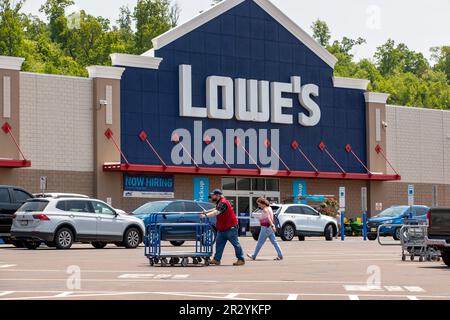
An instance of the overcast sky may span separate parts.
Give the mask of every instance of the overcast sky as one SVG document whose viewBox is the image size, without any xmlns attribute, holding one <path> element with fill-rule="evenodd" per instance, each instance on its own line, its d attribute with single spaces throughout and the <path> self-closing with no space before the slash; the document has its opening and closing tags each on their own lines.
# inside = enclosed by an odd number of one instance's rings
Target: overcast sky
<svg viewBox="0 0 450 320">
<path fill-rule="evenodd" d="M 422 52 L 429 58 L 429 49 L 435 46 L 450 45 L 450 0 L 316 0 L 312 1 L 302 0 L 271 0 L 276 5 L 308 33 L 312 33 L 310 27 L 313 21 L 318 18 L 326 21 L 331 28 L 333 39 L 340 39 L 344 36 L 355 38 L 364 37 L 368 43 L 355 51 L 356 58 L 372 57 L 377 47 L 384 43 L 389 38 L 406 43 L 411 49 Z M 81 8 L 96 16 L 103 16 L 115 22 L 118 16 L 118 8 L 123 5 L 128 5 L 133 8 L 137 0 L 75 0 L 76 5 L 69 11 L 74 11 Z M 201 11 L 206 9 L 210 6 L 211 0 L 177 0 L 182 10 L 180 23 L 190 19 Z M 23 11 L 41 15 L 37 12 L 44 0 L 26 0 Z"/>
</svg>

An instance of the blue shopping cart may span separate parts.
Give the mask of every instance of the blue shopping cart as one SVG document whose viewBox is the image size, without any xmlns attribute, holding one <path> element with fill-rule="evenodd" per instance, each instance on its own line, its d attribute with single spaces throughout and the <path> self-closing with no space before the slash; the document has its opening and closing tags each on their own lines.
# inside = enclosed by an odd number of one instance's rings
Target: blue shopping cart
<svg viewBox="0 0 450 320">
<path fill-rule="evenodd" d="M 149 260 L 150 265 L 153 266 L 160 264 L 162 267 L 179 265 L 186 267 L 191 263 L 194 265 L 199 265 L 203 262 L 205 266 L 209 266 L 213 251 L 214 235 L 212 225 L 207 217 L 200 218 L 198 223 L 167 223 L 162 213 L 158 213 L 150 215 L 146 229 L 146 234 L 144 242 L 145 246 L 145 255 Z M 178 228 L 185 233 L 187 229 L 191 229 L 193 234 L 195 234 L 194 238 L 186 239 L 182 239 L 185 241 L 194 241 L 196 246 L 189 246 L 190 251 L 173 251 L 162 247 L 162 243 L 166 233 L 170 230 L 172 232 Z"/>
</svg>

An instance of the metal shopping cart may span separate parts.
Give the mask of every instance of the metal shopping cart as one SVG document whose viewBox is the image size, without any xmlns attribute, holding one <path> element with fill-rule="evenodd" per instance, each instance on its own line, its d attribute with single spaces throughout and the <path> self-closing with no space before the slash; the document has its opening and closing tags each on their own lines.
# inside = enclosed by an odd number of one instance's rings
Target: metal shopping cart
<svg viewBox="0 0 450 320">
<path fill-rule="evenodd" d="M 378 227 L 378 232 L 377 236 L 379 244 L 385 246 L 396 246 L 400 245 L 402 248 L 402 261 L 406 261 L 408 256 L 412 262 L 418 256 L 420 262 L 427 261 L 440 261 L 440 252 L 427 246 L 426 241 L 428 227 L 427 222 L 415 219 L 406 219 L 402 225 L 396 224 L 383 224 Z M 380 232 L 382 228 L 397 228 L 401 228 L 400 233 L 400 242 L 388 243 L 382 242 Z"/>
<path fill-rule="evenodd" d="M 427 222 L 422 221 L 413 219 L 408 219 L 402 227 L 400 233 L 401 237 L 400 238 L 402 249 L 402 261 L 406 261 L 407 257 L 409 256 L 411 261 L 415 261 L 415 257 L 419 257 L 419 262 L 428 261 L 440 261 L 440 253 L 436 250 L 427 246 L 426 241 L 427 236 L 428 226 Z"/>
<path fill-rule="evenodd" d="M 205 266 L 209 266 L 213 249 L 214 235 L 212 227 L 207 217 L 199 218 L 199 223 L 167 223 L 163 217 L 164 214 L 152 214 L 149 218 L 149 222 L 146 228 L 145 245 L 145 255 L 149 260 L 151 266 L 159 264 L 164 267 L 169 266 L 174 266 L 179 264 L 185 268 L 190 262 L 194 265 L 198 265 L 203 262 Z M 168 230 L 172 232 L 176 231 L 179 227 L 185 234 L 187 229 L 192 232 L 193 238 L 182 240 L 187 241 L 195 241 L 195 247 L 189 246 L 190 251 L 172 251 L 168 249 L 163 250 L 162 242 L 164 241 Z"/>
</svg>

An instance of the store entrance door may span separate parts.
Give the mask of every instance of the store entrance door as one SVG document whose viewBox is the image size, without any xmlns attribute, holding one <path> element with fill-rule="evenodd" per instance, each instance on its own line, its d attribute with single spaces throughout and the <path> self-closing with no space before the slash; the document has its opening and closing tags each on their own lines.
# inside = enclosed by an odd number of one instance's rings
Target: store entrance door
<svg viewBox="0 0 450 320">
<path fill-rule="evenodd" d="M 265 193 L 257 194 L 256 192 L 252 192 L 246 191 L 248 192 L 238 191 L 232 191 L 230 192 L 224 192 L 224 196 L 229 200 L 235 211 L 238 216 L 242 214 L 249 214 L 256 210 L 258 207 L 256 202 L 258 198 L 263 197 L 267 199 L 272 203 L 280 203 L 280 196 L 279 192 L 270 192 L 270 194 Z"/>
<path fill-rule="evenodd" d="M 252 212 L 258 208 L 257 201 L 258 197 L 265 197 L 272 203 L 279 203 L 280 197 L 279 193 L 275 193 L 270 195 L 264 194 L 254 194 L 251 192 L 247 192 L 237 191 L 238 194 L 229 192 L 230 193 L 225 192 L 224 195 L 229 201 L 233 207 L 237 217 L 239 221 L 239 236 L 248 236 L 250 231 L 250 217 Z"/>
</svg>

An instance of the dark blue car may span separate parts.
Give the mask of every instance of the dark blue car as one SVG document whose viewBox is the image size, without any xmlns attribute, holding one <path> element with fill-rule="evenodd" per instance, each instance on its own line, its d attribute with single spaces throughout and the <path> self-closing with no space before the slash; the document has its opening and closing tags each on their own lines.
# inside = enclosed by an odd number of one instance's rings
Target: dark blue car
<svg viewBox="0 0 450 320">
<path fill-rule="evenodd" d="M 377 240 L 377 231 L 379 226 L 384 224 L 395 225 L 402 225 L 405 219 L 412 218 L 410 219 L 426 221 L 427 219 L 427 214 L 430 208 L 426 206 L 414 205 L 416 206 L 394 206 L 386 209 L 376 216 L 368 219 L 368 240 Z M 400 240 L 400 234 L 401 226 L 395 227 L 382 227 L 380 230 L 380 236 L 392 236 L 396 240 Z"/>
<path fill-rule="evenodd" d="M 161 213 L 160 221 L 166 223 L 196 223 L 200 222 L 199 214 L 205 210 L 209 210 L 215 207 L 212 203 L 200 202 L 185 200 L 177 200 L 175 201 L 162 201 L 150 202 L 138 208 L 132 212 L 133 215 L 143 220 L 147 228 L 151 214 Z M 182 246 L 186 240 L 195 240 L 195 232 L 191 227 L 182 228 L 178 227 L 173 229 L 169 227 L 164 229 L 164 233 L 162 235 L 162 240 L 169 241 L 173 246 Z M 215 231 L 216 218 L 211 218 L 210 221 L 213 226 L 213 230 Z"/>
</svg>

